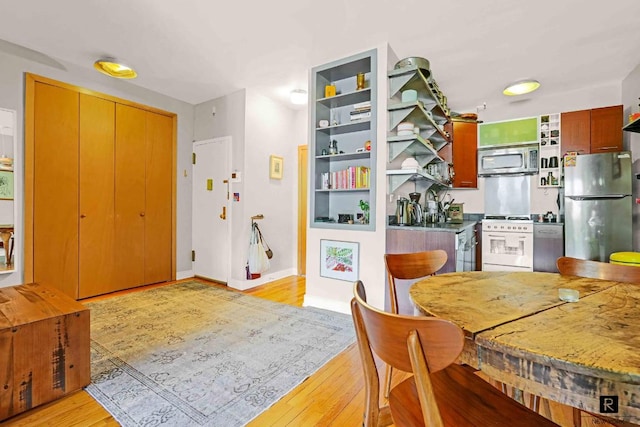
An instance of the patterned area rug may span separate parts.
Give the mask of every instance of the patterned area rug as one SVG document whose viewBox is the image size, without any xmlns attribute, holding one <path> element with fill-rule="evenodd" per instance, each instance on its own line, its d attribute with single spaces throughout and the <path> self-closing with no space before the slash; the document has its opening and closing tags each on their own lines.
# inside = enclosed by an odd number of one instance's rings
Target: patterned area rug
<svg viewBox="0 0 640 427">
<path fill-rule="evenodd" d="M 355 340 L 354 328 L 350 316 L 318 309 L 294 307 L 194 282 L 185 282 L 86 304 L 91 310 L 91 353 L 92 381 L 86 390 L 124 426 L 243 426 L 289 392 Z"/>
</svg>

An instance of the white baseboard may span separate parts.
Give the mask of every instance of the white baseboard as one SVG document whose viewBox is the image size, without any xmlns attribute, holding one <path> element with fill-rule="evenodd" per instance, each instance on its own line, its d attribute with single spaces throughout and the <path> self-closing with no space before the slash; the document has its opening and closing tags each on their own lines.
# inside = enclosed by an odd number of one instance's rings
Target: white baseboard
<svg viewBox="0 0 640 427">
<path fill-rule="evenodd" d="M 269 282 L 294 275 L 297 275 L 297 270 L 293 268 L 289 269 L 274 272 L 269 272 L 262 274 L 260 278 L 255 279 L 251 280 L 243 279 L 230 279 L 226 286 L 240 290 L 245 290 L 262 285 Z"/>
<path fill-rule="evenodd" d="M 307 306 L 319 308 L 337 312 L 345 314 L 351 314 L 350 303 L 346 303 L 342 301 L 339 301 L 305 294 L 304 299 L 303 306 L 307 307 Z"/>
<path fill-rule="evenodd" d="M 176 274 L 176 280 L 180 280 L 194 277 L 194 275 L 193 270 L 188 270 L 184 271 L 178 271 Z"/>
</svg>

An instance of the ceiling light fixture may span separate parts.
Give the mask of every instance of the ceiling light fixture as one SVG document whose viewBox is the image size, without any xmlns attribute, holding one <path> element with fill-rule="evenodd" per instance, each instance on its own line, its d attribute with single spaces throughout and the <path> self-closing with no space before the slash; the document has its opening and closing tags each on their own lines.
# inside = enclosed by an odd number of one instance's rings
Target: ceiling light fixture
<svg viewBox="0 0 640 427">
<path fill-rule="evenodd" d="M 290 99 L 291 103 L 298 105 L 302 105 L 307 103 L 308 98 L 307 95 L 307 91 L 302 89 L 297 89 L 290 92 Z"/>
<path fill-rule="evenodd" d="M 130 67 L 124 64 L 118 62 L 115 58 L 106 57 L 98 60 L 94 63 L 94 68 L 103 73 L 107 75 L 115 78 L 126 79 L 132 79 L 137 77 L 137 72 Z"/>
<path fill-rule="evenodd" d="M 536 80 L 530 79 L 523 80 L 517 81 L 509 85 L 503 90 L 503 94 L 509 96 L 513 96 L 525 94 L 532 92 L 536 90 L 540 87 L 540 83 Z"/>
</svg>

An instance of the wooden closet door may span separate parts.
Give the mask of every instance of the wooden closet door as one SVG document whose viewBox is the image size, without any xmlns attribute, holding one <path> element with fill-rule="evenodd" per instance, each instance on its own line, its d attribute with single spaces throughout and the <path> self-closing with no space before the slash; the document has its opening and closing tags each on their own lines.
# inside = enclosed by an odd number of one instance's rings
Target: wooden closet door
<svg viewBox="0 0 640 427">
<path fill-rule="evenodd" d="M 79 297 L 84 298 L 111 292 L 115 283 L 114 270 L 115 236 L 114 198 L 115 178 L 114 162 L 115 150 L 114 144 L 115 132 L 115 102 L 84 94 L 80 94 L 80 129 L 79 148 L 80 163 L 79 170 L 80 182 L 79 193 L 80 215 L 79 254 Z"/>
<path fill-rule="evenodd" d="M 78 119 L 79 97 L 78 92 L 36 81 L 34 88 L 33 170 L 37 172 L 33 173 L 33 281 L 59 289 L 74 299 L 78 298 Z"/>
<path fill-rule="evenodd" d="M 146 111 L 117 103 L 116 108 L 115 168 L 115 240 L 116 244 L 115 259 L 116 280 L 114 284 L 114 288 L 123 289 L 144 285 L 145 225 L 145 152 L 146 130 Z"/>
<path fill-rule="evenodd" d="M 152 112 L 147 112 L 146 169 L 145 259 L 145 272 L 144 283 L 148 284 L 172 280 L 172 213 L 173 139 L 173 118 Z"/>
</svg>

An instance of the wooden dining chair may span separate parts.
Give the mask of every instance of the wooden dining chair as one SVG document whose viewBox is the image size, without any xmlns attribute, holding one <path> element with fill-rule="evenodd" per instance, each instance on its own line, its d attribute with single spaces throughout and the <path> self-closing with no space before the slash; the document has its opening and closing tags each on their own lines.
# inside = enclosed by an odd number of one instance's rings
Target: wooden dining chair
<svg viewBox="0 0 640 427">
<path fill-rule="evenodd" d="M 579 259 L 571 257 L 561 257 L 557 259 L 556 264 L 561 275 L 567 275 L 630 283 L 636 283 L 640 285 L 640 267 L 614 264 L 596 261 Z M 614 425 L 624 426 L 631 425 L 622 421 L 612 419 L 595 413 L 587 412 L 586 413 L 601 420 L 606 421 Z M 573 427 L 581 427 L 582 423 L 582 411 L 578 408 L 573 408 Z"/>
<path fill-rule="evenodd" d="M 400 315 L 379 310 L 367 305 L 363 282 L 357 281 L 354 285 L 354 297 L 350 303 L 365 377 L 365 409 L 363 426 L 375 427 L 393 422 L 397 426 L 501 426 L 516 425 L 524 427 L 557 426 L 553 422 L 530 410 L 499 391 L 464 366 L 454 363 L 463 349 L 464 338 L 462 329 L 448 320 L 433 317 Z M 391 389 L 388 407 L 379 408 L 379 377 L 374 357 L 374 353 L 384 362 L 399 370 L 414 374 Z"/>
<path fill-rule="evenodd" d="M 569 275 L 615 281 L 640 284 L 640 267 L 607 263 L 597 261 L 585 260 L 569 257 L 559 257 L 556 264 L 561 275 Z"/>
<path fill-rule="evenodd" d="M 397 290 L 396 280 L 413 280 L 433 275 L 443 267 L 447 261 L 447 253 L 443 250 L 435 250 L 409 253 L 389 254 L 385 254 L 384 258 L 387 272 L 390 307 L 392 313 L 399 313 Z"/>
</svg>

